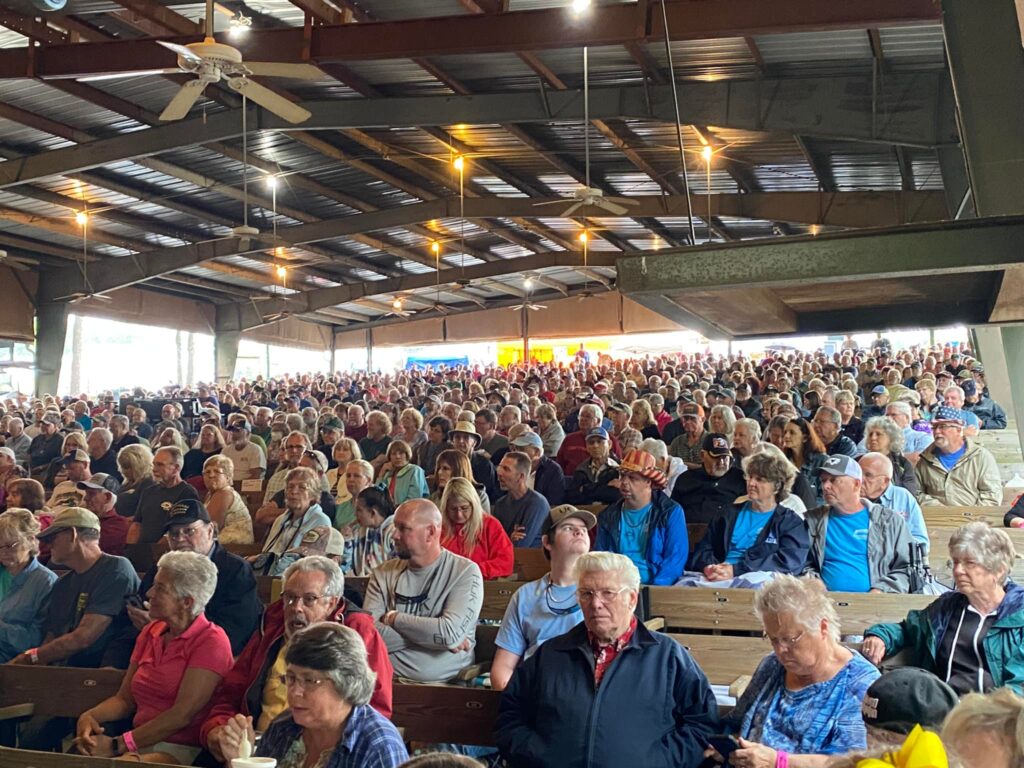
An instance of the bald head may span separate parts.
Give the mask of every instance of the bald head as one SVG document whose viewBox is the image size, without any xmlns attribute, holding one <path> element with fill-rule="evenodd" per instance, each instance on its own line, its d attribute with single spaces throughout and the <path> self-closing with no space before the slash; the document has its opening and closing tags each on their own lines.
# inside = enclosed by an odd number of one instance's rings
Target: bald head
<svg viewBox="0 0 1024 768">
<path fill-rule="evenodd" d="M 442 522 L 442 516 L 437 506 L 428 499 L 416 499 L 403 502 L 394 514 L 393 539 L 397 556 L 401 559 L 408 560 L 413 567 L 424 567 L 434 562 L 441 554 L 440 538 Z"/>
<path fill-rule="evenodd" d="M 876 452 L 871 452 L 862 456 L 859 461 L 863 475 L 862 493 L 870 499 L 877 500 L 887 489 L 891 482 L 893 473 L 893 463 L 886 455 Z"/>
</svg>

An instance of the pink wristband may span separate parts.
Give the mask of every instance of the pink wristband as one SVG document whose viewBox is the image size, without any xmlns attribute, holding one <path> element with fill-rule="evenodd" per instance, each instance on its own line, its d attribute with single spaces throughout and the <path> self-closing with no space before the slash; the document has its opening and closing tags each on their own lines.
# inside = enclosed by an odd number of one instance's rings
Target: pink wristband
<svg viewBox="0 0 1024 768">
<path fill-rule="evenodd" d="M 127 751 L 132 752 L 137 752 L 138 750 L 132 731 L 126 731 L 122 736 Z"/>
<path fill-rule="evenodd" d="M 788 768 L 788 761 L 789 755 L 785 751 L 777 750 L 777 754 L 776 759 L 775 768 Z"/>
</svg>

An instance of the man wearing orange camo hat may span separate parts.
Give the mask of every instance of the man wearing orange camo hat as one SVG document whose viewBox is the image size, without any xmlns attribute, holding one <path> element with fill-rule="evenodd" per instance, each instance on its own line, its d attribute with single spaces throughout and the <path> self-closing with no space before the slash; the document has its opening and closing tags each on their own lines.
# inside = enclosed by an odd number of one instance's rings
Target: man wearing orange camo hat
<svg viewBox="0 0 1024 768">
<path fill-rule="evenodd" d="M 621 499 L 611 505 L 599 515 L 595 550 L 615 552 L 629 557 L 640 571 L 642 584 L 673 585 L 683 573 L 689 551 L 685 517 L 682 508 L 664 493 L 667 477 L 657 468 L 654 456 L 642 450 L 633 450 L 626 454 L 619 466 Z"/>
</svg>

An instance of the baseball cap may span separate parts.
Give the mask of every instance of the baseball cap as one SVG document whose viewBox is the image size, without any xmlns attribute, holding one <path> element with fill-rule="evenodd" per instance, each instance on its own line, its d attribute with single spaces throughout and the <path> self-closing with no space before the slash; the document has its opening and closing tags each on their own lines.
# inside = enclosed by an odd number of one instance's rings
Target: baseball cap
<svg viewBox="0 0 1024 768">
<path fill-rule="evenodd" d="M 711 455 L 717 457 L 725 456 L 730 454 L 730 448 L 728 439 L 723 433 L 711 433 L 706 435 L 702 443 L 702 449 Z"/>
<path fill-rule="evenodd" d="M 525 432 L 511 442 L 513 446 L 520 447 L 532 446 L 538 448 L 543 448 L 543 442 L 540 436 L 534 432 Z"/>
<path fill-rule="evenodd" d="M 609 440 L 609 434 L 607 430 L 602 427 L 597 427 L 590 430 L 586 435 L 585 439 L 588 441 L 592 438 L 596 437 L 605 440 Z"/>
<path fill-rule="evenodd" d="M 932 424 L 941 423 L 955 423 L 962 426 L 964 423 L 960 409 L 945 405 L 940 405 L 933 411 Z"/>
<path fill-rule="evenodd" d="M 689 415 L 700 416 L 700 406 L 694 402 L 686 402 L 681 409 L 681 415 L 685 416 Z"/>
<path fill-rule="evenodd" d="M 542 525 L 541 531 L 541 535 L 546 535 L 552 529 L 565 520 L 572 518 L 577 518 L 584 521 L 588 530 L 592 530 L 597 523 L 597 519 L 594 514 L 586 510 L 582 510 L 570 504 L 562 504 L 551 508 L 548 516 Z"/>
<path fill-rule="evenodd" d="M 857 479 L 863 479 L 863 474 L 860 465 L 851 457 L 843 455 L 834 455 L 827 458 L 820 469 L 820 472 L 829 474 L 833 476 L 842 476 L 851 477 Z"/>
<path fill-rule="evenodd" d="M 960 384 L 965 396 L 973 396 L 977 394 L 977 386 L 973 379 L 967 379 Z"/>
<path fill-rule="evenodd" d="M 61 511 L 53 520 L 50 525 L 35 536 L 39 539 L 46 539 L 64 530 L 75 528 L 89 529 L 99 531 L 101 527 L 98 517 L 89 510 L 79 507 L 68 507 Z"/>
<path fill-rule="evenodd" d="M 248 421 L 244 419 L 239 419 L 227 427 L 227 431 L 231 432 L 244 431 L 242 430 L 251 432 L 252 428 Z"/>
<path fill-rule="evenodd" d="M 73 462 L 81 462 L 88 463 L 90 462 L 90 458 L 87 452 L 81 449 L 76 449 L 65 454 L 62 461 L 65 464 Z"/>
<path fill-rule="evenodd" d="M 164 533 L 168 532 L 172 526 L 187 525 L 197 521 L 209 523 L 210 519 L 207 509 L 199 500 L 188 498 L 175 503 L 168 512 L 168 519 L 164 526 Z"/>
<path fill-rule="evenodd" d="M 336 417 L 332 416 L 321 421 L 320 429 L 321 431 L 330 430 L 342 431 L 344 427 L 340 419 Z"/>
<path fill-rule="evenodd" d="M 320 472 L 326 472 L 329 465 L 328 459 L 324 453 L 318 450 L 304 450 L 302 456 L 312 458 Z"/>
<path fill-rule="evenodd" d="M 720 395 L 725 398 L 731 399 L 735 399 L 736 395 L 736 391 L 731 388 L 725 387 L 720 390 Z"/>
<path fill-rule="evenodd" d="M 966 369 L 957 374 L 957 378 L 963 380 L 968 380 L 973 378 L 973 374 L 971 370 Z"/>
<path fill-rule="evenodd" d="M 878 395 L 887 394 L 888 390 L 885 386 L 880 384 L 875 386 L 871 391 L 871 395 Z"/>
<path fill-rule="evenodd" d="M 952 688 L 932 673 L 920 668 L 907 666 L 894 669 L 883 674 L 870 685 L 862 702 L 862 716 L 866 725 L 898 733 L 907 734 L 918 724 L 926 728 L 938 728 L 958 702 L 958 697 Z"/>
<path fill-rule="evenodd" d="M 972 373 L 984 373 L 985 369 L 983 365 L 979 364 L 975 364 L 971 369 Z"/>
<path fill-rule="evenodd" d="M 90 481 L 81 481 L 76 484 L 77 489 L 82 490 L 99 490 L 104 491 L 109 490 L 104 484 L 109 478 L 109 474 L 105 473 L 96 473 L 91 475 Z"/>
<path fill-rule="evenodd" d="M 57 426 L 61 426 L 62 422 L 60 415 L 56 413 L 52 412 L 47 412 L 42 416 L 41 422 Z"/>
</svg>

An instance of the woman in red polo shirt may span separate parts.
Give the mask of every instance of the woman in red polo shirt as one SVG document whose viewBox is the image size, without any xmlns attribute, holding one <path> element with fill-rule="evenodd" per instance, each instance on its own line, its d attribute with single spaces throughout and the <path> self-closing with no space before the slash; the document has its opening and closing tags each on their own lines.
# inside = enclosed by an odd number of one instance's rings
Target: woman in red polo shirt
<svg viewBox="0 0 1024 768">
<path fill-rule="evenodd" d="M 151 622 L 143 628 L 136 642 L 129 666 L 118 693 L 82 714 L 78 720 L 76 744 L 80 752 L 93 756 L 115 757 L 128 753 L 146 755 L 145 761 L 189 765 L 199 753 L 199 729 L 207 714 L 210 698 L 221 679 L 232 667 L 233 660 L 230 643 L 224 631 L 205 617 L 203 611 L 215 588 L 217 577 L 216 567 L 206 555 L 190 552 L 169 552 L 161 557 L 153 586 L 148 594 Z M 103 735 L 101 724 L 122 719 L 133 716 L 133 729 L 115 738 Z M 179 535 L 188 535 L 189 528 L 204 524 L 195 518 Z M 186 521 L 171 518 L 177 528 Z M 184 518 L 189 512 L 176 516 Z"/>
</svg>

